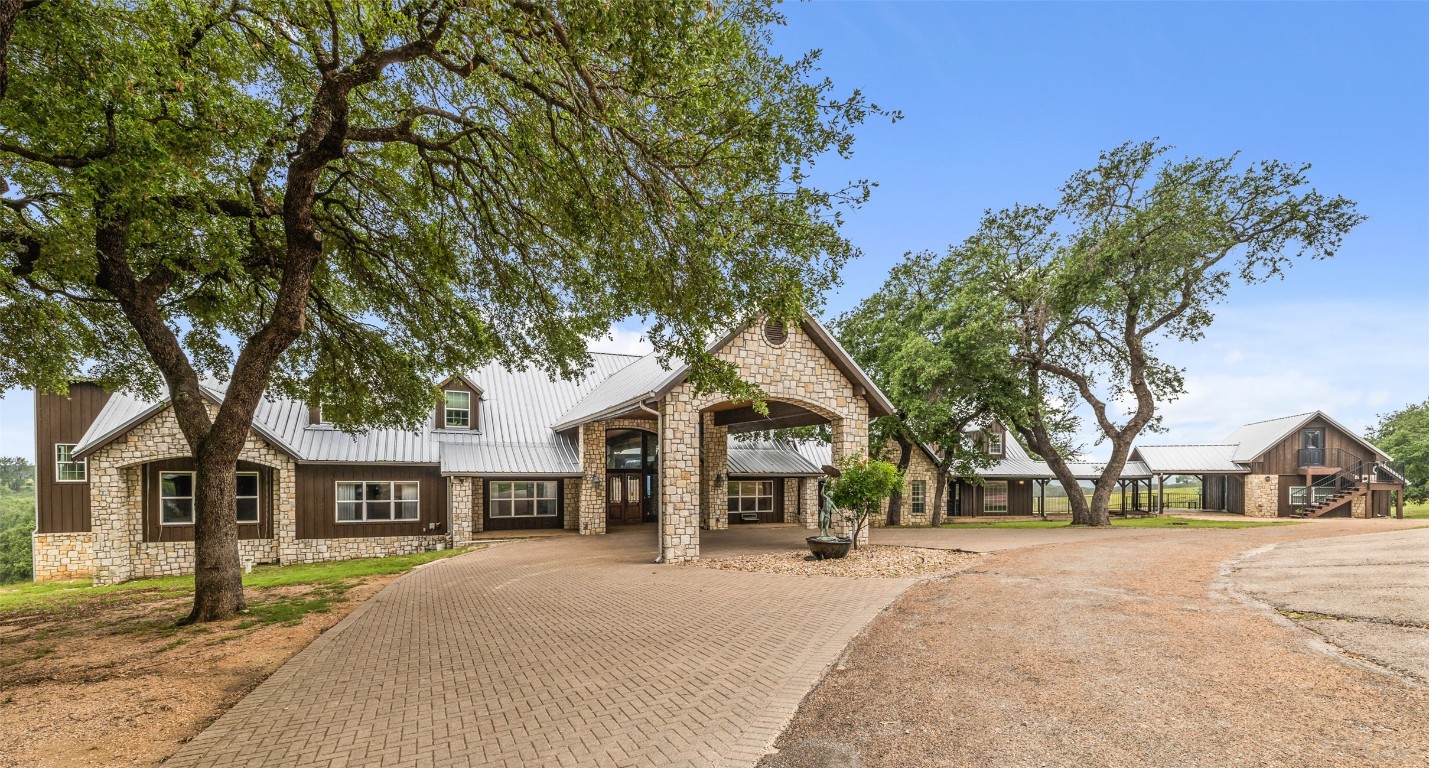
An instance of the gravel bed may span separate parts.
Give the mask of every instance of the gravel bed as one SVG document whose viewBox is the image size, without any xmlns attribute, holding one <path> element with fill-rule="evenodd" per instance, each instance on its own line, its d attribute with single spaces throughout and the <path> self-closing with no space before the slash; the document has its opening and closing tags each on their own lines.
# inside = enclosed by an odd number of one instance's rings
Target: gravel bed
<svg viewBox="0 0 1429 768">
<path fill-rule="evenodd" d="M 791 550 L 718 559 L 703 559 L 692 562 L 691 566 L 743 572 L 761 572 L 800 575 L 835 576 L 857 578 L 913 578 L 965 570 L 980 558 L 981 554 L 930 548 L 878 545 L 866 545 L 840 559 L 814 560 L 807 550 Z"/>
</svg>

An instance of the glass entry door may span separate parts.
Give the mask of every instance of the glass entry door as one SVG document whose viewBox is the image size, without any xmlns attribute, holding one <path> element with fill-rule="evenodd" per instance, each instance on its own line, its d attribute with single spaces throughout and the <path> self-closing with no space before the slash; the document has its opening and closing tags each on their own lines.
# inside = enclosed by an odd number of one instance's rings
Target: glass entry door
<svg viewBox="0 0 1429 768">
<path fill-rule="evenodd" d="M 607 520 L 608 524 L 628 524 L 642 522 L 644 502 L 644 474 L 639 472 L 608 472 L 606 478 Z"/>
</svg>

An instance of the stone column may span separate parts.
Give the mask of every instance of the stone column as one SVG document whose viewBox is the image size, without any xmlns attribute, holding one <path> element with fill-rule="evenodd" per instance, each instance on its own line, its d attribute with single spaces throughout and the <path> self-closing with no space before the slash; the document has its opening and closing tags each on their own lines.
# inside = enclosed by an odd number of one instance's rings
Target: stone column
<svg viewBox="0 0 1429 768">
<path fill-rule="evenodd" d="M 588 479 L 581 483 L 581 497 L 578 530 L 583 535 L 606 534 L 605 469 L 605 422 L 587 423 L 581 427 L 580 436 L 583 476 Z M 600 478 L 600 483 L 592 483 L 588 480 L 592 476 Z"/>
<path fill-rule="evenodd" d="M 132 559 L 134 515 L 130 515 L 127 506 L 129 494 L 126 479 L 127 473 L 125 469 L 110 466 L 98 457 L 91 457 L 89 464 L 91 523 L 95 553 L 93 575 L 94 585 L 108 585 L 120 583 L 133 578 L 133 564 Z"/>
<path fill-rule="evenodd" d="M 1353 518 L 1365 519 L 1371 516 L 1370 512 L 1369 495 L 1367 491 L 1366 493 L 1353 498 L 1350 503 L 1350 516 Z"/>
<path fill-rule="evenodd" d="M 565 478 L 563 482 L 564 502 L 564 530 L 579 530 L 580 515 L 582 507 L 582 497 L 584 480 L 579 478 Z"/>
<path fill-rule="evenodd" d="M 1279 506 L 1279 477 L 1275 475 L 1251 475 L 1246 477 L 1245 486 L 1245 501 L 1244 514 L 1248 517 L 1277 517 Z"/>
<path fill-rule="evenodd" d="M 718 476 L 728 472 L 728 427 L 714 425 L 714 413 L 704 413 L 701 417 L 701 442 L 700 481 L 701 517 L 702 526 L 710 530 L 723 530 L 728 528 L 727 483 L 716 481 Z"/>
<path fill-rule="evenodd" d="M 819 494 L 819 477 L 808 477 L 799 479 L 801 499 L 799 513 L 799 520 L 807 529 L 818 530 L 818 524 L 819 506 L 821 502 Z"/>
<path fill-rule="evenodd" d="M 476 531 L 473 521 L 474 506 L 473 501 L 473 486 L 477 481 L 470 477 L 456 476 L 450 478 L 450 534 L 452 547 L 462 547 L 470 543 L 472 534 Z"/>
<path fill-rule="evenodd" d="M 832 420 L 832 461 L 835 466 L 839 466 L 846 456 L 852 456 L 866 459 L 868 443 L 866 418 L 837 418 Z M 839 511 L 835 510 L 832 516 L 831 532 L 836 535 L 845 536 L 850 535 L 851 525 L 843 519 Z M 861 532 L 858 545 L 867 544 L 869 529 L 873 521 L 870 519 Z"/>
<path fill-rule="evenodd" d="M 801 479 L 790 477 L 783 479 L 783 523 L 794 523 L 799 522 L 800 518 L 799 504 L 800 500 L 799 485 Z"/>
<path fill-rule="evenodd" d="M 676 563 L 697 559 L 699 555 L 700 489 L 700 469 L 699 416 L 686 395 L 672 392 L 660 405 L 664 428 L 660 436 L 661 454 L 661 552 L 666 563 Z"/>
<path fill-rule="evenodd" d="M 280 564 L 287 564 L 297 557 L 296 516 L 296 464 L 289 460 L 272 469 L 273 481 L 277 489 L 277 497 L 274 508 L 273 525 L 273 534 L 276 541 L 277 559 Z"/>
</svg>

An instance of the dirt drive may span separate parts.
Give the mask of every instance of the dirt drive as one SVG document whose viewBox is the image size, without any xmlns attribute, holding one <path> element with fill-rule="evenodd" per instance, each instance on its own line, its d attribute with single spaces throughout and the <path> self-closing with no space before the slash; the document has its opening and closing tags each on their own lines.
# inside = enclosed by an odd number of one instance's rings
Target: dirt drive
<svg viewBox="0 0 1429 768">
<path fill-rule="evenodd" d="M 1273 543 L 1412 527 L 1411 522 L 1344 520 L 1283 527 L 1234 530 L 1130 531 L 1108 538 L 996 552 L 962 574 L 912 588 L 850 646 L 836 669 L 808 696 L 763 768 L 934 766 L 1099 766 L 1137 768 L 1148 766 L 1429 766 L 1429 730 L 1423 726 L 1429 691 L 1410 678 L 1356 662 L 1233 587 L 1222 566 L 1241 553 Z"/>
</svg>

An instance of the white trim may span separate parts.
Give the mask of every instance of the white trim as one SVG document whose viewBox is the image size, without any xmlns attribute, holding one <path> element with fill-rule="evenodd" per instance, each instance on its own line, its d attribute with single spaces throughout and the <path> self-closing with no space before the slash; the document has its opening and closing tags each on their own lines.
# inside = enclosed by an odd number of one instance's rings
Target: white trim
<svg viewBox="0 0 1429 768">
<path fill-rule="evenodd" d="M 982 513 L 986 514 L 990 512 L 1010 512 L 1010 483 L 1006 480 L 992 480 L 984 482 Z M 989 510 L 988 491 L 994 485 L 1002 485 L 1002 500 L 1001 509 Z"/>
<path fill-rule="evenodd" d="M 334 480 L 334 519 L 337 524 L 392 523 L 417 523 L 421 522 L 420 490 L 421 480 Z M 367 507 L 368 499 L 350 500 L 342 500 L 337 489 L 344 484 L 358 484 L 363 486 L 365 496 L 365 486 L 371 484 L 387 484 L 389 488 L 389 499 L 372 501 L 385 501 L 391 505 L 392 518 L 367 518 Z M 359 504 L 363 515 L 363 519 L 345 520 L 338 517 L 339 504 Z M 413 499 L 395 499 L 395 484 L 414 484 L 418 495 Z M 417 516 L 409 518 L 396 518 L 397 506 L 399 502 L 412 502 L 416 504 Z"/>
<path fill-rule="evenodd" d="M 78 444 L 74 443 L 55 443 L 53 447 L 52 456 L 54 463 L 54 472 L 55 478 L 54 482 L 67 484 L 88 483 L 87 458 L 74 459 L 73 455 Z M 60 476 L 60 464 L 80 464 L 84 469 L 84 477 L 80 479 L 65 479 Z M 70 460 L 63 462 L 59 460 L 59 449 L 63 446 L 68 446 L 70 450 Z"/>
<path fill-rule="evenodd" d="M 443 409 L 443 417 L 441 429 L 454 430 L 472 430 L 472 407 L 473 393 L 463 390 L 444 390 Z M 467 408 L 453 408 L 447 403 L 451 394 L 459 394 L 467 396 Z M 466 413 L 466 425 L 453 425 L 450 420 L 450 415 L 454 411 Z"/>
<path fill-rule="evenodd" d="M 196 472 L 191 470 L 156 470 L 159 472 L 156 499 L 158 506 L 159 522 L 161 526 L 175 527 L 194 526 L 196 517 Z M 164 517 L 164 502 L 166 498 L 177 500 L 186 499 L 190 501 L 190 520 L 186 522 L 165 522 Z M 163 489 L 163 477 L 168 474 L 179 475 L 188 475 L 190 479 L 190 496 L 179 496 L 165 497 Z"/>
<path fill-rule="evenodd" d="M 741 509 L 726 509 L 730 514 L 749 513 L 773 513 L 778 511 L 775 502 L 777 494 L 775 480 L 766 477 L 761 479 L 752 479 L 728 480 L 726 491 L 726 507 L 730 501 L 736 501 L 736 505 Z M 756 508 L 751 510 L 742 509 L 741 501 L 746 498 L 754 499 Z M 755 493 L 747 495 L 743 493 L 742 484 L 756 484 Z M 767 495 L 761 492 L 763 483 L 769 483 L 769 491 Z M 769 508 L 765 509 L 761 507 L 760 502 L 765 499 L 769 499 Z M 738 492 L 730 493 L 737 488 Z"/>
<path fill-rule="evenodd" d="M 922 479 L 910 480 L 909 495 L 910 507 L 909 505 L 910 514 L 926 514 L 927 508 L 927 495 L 926 480 Z M 917 507 L 922 504 L 923 509 L 920 511 Z"/>
<path fill-rule="evenodd" d="M 989 432 L 986 438 L 987 442 L 987 452 L 989 456 L 998 456 L 1000 457 L 1005 455 L 1005 437 L 999 432 Z M 993 442 L 995 438 L 997 445 L 996 450 L 993 449 Z"/>
<path fill-rule="evenodd" d="M 248 498 L 254 499 L 257 516 L 255 520 L 249 521 L 238 519 L 237 524 L 242 525 L 261 525 L 262 517 L 262 503 L 263 491 L 262 474 L 257 471 L 246 471 L 235 471 L 235 501 Z M 237 491 L 237 476 L 252 475 L 255 479 L 255 496 L 238 496 Z"/>
</svg>

